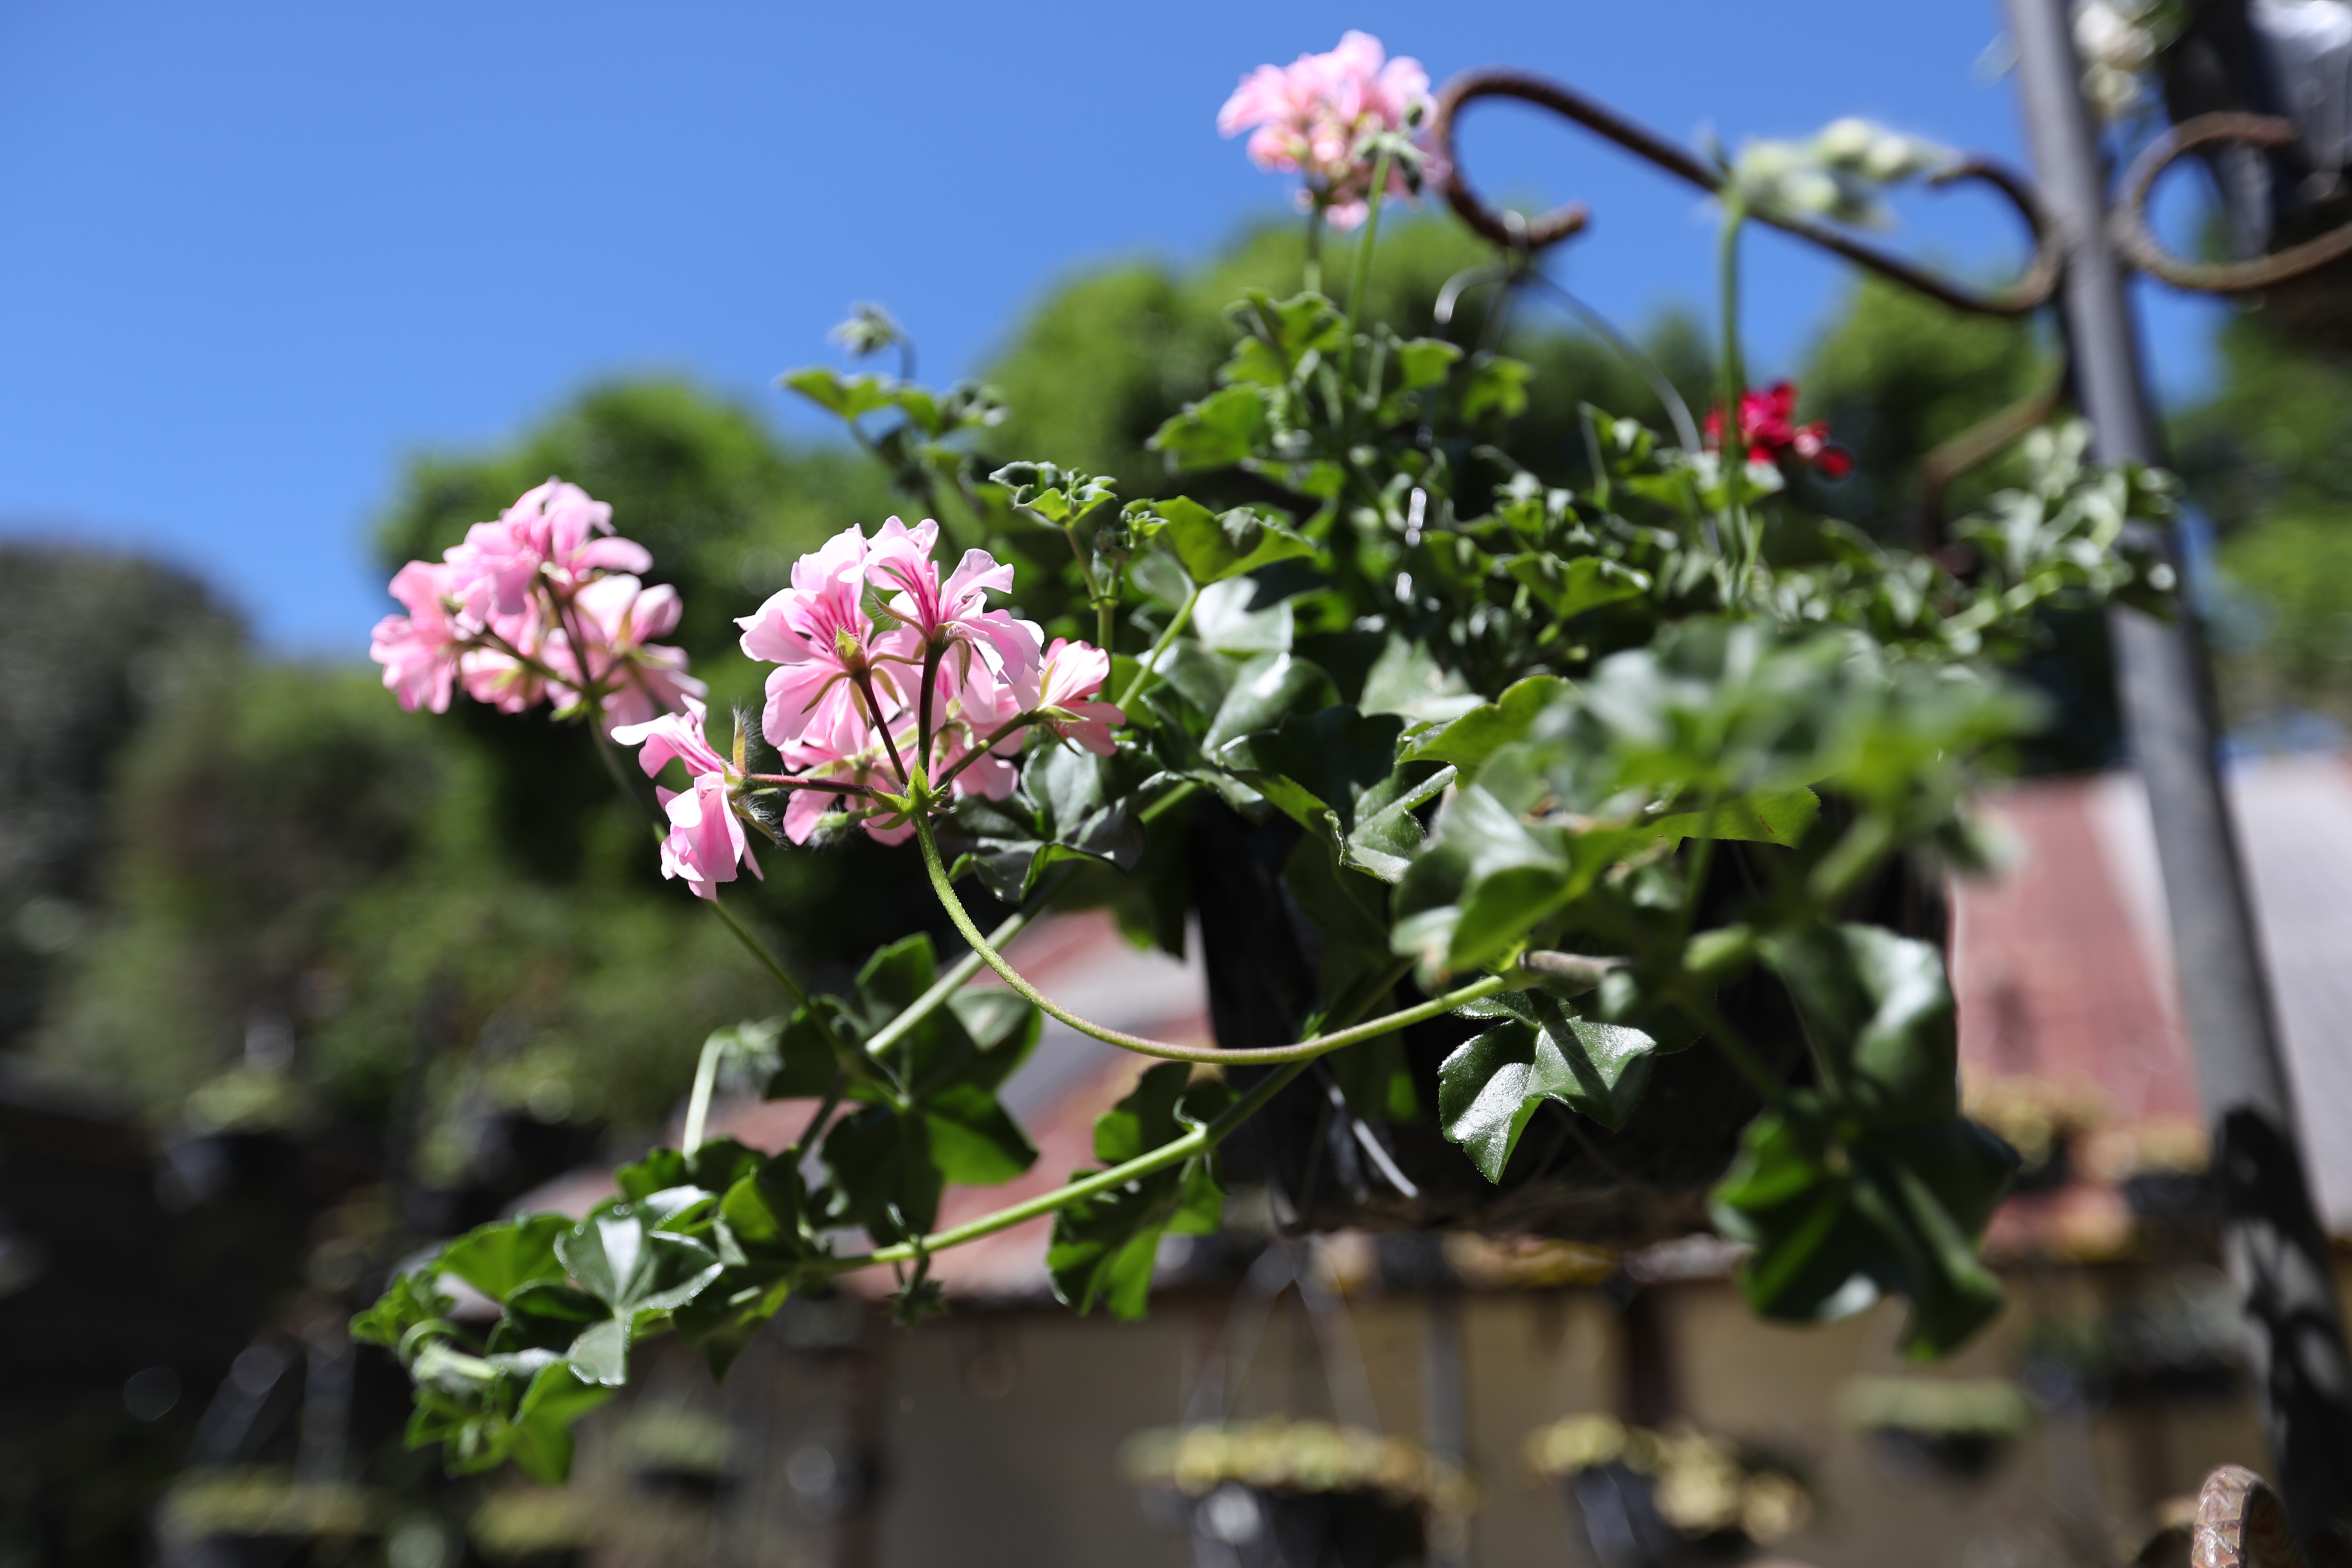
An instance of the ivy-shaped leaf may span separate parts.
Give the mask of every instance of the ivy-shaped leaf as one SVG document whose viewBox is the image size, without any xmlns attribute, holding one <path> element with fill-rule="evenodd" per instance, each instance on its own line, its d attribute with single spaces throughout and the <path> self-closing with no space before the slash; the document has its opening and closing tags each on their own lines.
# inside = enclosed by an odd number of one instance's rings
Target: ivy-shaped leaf
<svg viewBox="0 0 2352 1568">
<path fill-rule="evenodd" d="M 1446 1139 L 1463 1147 L 1489 1182 L 1498 1182 L 1526 1125 L 1544 1100 L 1553 1100 L 1613 1131 L 1621 1127 L 1645 1089 L 1656 1042 L 1641 1031 L 1579 1017 L 1543 993 L 1505 993 L 1489 999 L 1474 1016 L 1494 1016 L 1496 1025 L 1456 1048 L 1440 1067 L 1440 1119 Z"/>
<path fill-rule="evenodd" d="M 494 1301 L 503 1303 L 517 1289 L 535 1281 L 562 1279 L 565 1268 L 554 1251 L 557 1239 L 573 1222 L 562 1215 L 538 1214 L 480 1226 L 446 1246 L 437 1263 L 440 1270 L 457 1276 Z"/>
<path fill-rule="evenodd" d="M 720 1264 L 711 1250 L 700 1243 L 657 1230 L 632 1205 L 617 1204 L 598 1210 L 557 1238 L 554 1248 L 574 1280 L 606 1307 L 609 1317 L 582 1331 L 566 1356 L 586 1380 L 609 1386 L 625 1383 L 627 1352 L 634 1333 L 642 1323 L 690 1300 L 719 1274 Z"/>
<path fill-rule="evenodd" d="M 1131 503 L 1126 512 L 1142 538 L 1162 537 L 1194 583 L 1206 585 L 1252 572 L 1279 561 L 1314 558 L 1318 552 L 1315 543 L 1295 531 L 1286 518 L 1248 506 L 1215 513 L 1183 496 Z"/>
<path fill-rule="evenodd" d="M 1256 454 L 1265 445 L 1270 427 L 1263 395 L 1257 387 L 1244 384 L 1227 386 L 1192 405 L 1162 424 L 1147 444 L 1147 449 L 1163 454 L 1172 472 L 1192 472 L 1232 467 Z"/>
</svg>

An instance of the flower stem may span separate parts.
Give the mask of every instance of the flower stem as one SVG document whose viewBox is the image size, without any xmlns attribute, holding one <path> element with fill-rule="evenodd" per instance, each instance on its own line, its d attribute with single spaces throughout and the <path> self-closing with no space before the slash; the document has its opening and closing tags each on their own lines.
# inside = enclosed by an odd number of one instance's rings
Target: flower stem
<svg viewBox="0 0 2352 1568">
<path fill-rule="evenodd" d="M 1000 726 L 976 746 L 970 750 L 933 783 L 931 787 L 934 796 L 942 794 L 957 776 L 1008 736 L 1022 728 L 1036 721 L 1037 714 L 1034 710 L 1018 715 Z"/>
<path fill-rule="evenodd" d="M 1368 213 L 1351 271 L 1346 311 L 1347 323 L 1340 377 L 1342 388 L 1351 388 L 1356 332 L 1381 213 L 1382 199 L 1391 163 L 1391 152 L 1384 146 L 1375 161 L 1373 181 L 1368 198 Z"/>
<path fill-rule="evenodd" d="M 881 738 L 887 753 L 898 776 L 902 788 L 911 784 L 911 776 L 897 748 L 875 694 L 869 671 L 860 670 L 853 679 L 855 685 L 865 700 L 869 719 L 875 731 Z"/>
<path fill-rule="evenodd" d="M 1158 664 L 1176 638 L 1189 623 L 1203 590 L 1202 584 L 1194 584 L 1190 594 L 1143 660 L 1125 690 L 1117 700 L 1117 705 L 1123 710 L 1132 702 L 1150 679 L 1158 675 Z"/>
<path fill-rule="evenodd" d="M 1323 203 L 1317 201 L 1311 204 L 1308 210 L 1303 277 L 1303 291 L 1312 293 L 1321 291 L 1321 244 L 1325 223 Z"/>
<path fill-rule="evenodd" d="M 1756 543 L 1750 534 L 1743 494 L 1748 447 L 1742 416 L 1746 384 L 1739 331 L 1739 241 L 1746 216 L 1745 205 L 1727 180 L 1720 193 L 1725 210 L 1718 255 L 1722 347 L 1721 376 L 1723 398 L 1718 452 L 1726 489 L 1728 532 L 1733 540 L 1738 588 L 1745 592 Z"/>
<path fill-rule="evenodd" d="M 690 1095 L 680 1142 L 680 1152 L 690 1157 L 703 1142 L 709 1109 L 714 1089 L 719 1059 L 723 1048 L 719 1036 L 715 1034 L 704 1043 Z"/>
<path fill-rule="evenodd" d="M 927 817 L 917 814 L 911 817 L 934 890 L 953 923 L 983 961 L 1016 992 L 1044 1012 L 1081 1033 L 1136 1053 L 1170 1060 L 1236 1065 L 1261 1065 L 1305 1061 L 1446 1013 L 1467 1003 L 1509 987 L 1509 980 L 1493 974 L 1434 999 L 1361 1024 L 1286 1046 L 1234 1049 L 1188 1047 L 1115 1030 L 1074 1014 L 1053 1001 L 1008 963 L 982 933 L 954 891 Z"/>
</svg>

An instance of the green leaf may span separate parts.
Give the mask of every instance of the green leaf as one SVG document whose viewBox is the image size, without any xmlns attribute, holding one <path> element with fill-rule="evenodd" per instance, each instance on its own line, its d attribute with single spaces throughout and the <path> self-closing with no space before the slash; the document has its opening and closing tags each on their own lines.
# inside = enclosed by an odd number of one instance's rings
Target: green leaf
<svg viewBox="0 0 2352 1568">
<path fill-rule="evenodd" d="M 454 1299 L 435 1289 L 439 1269 L 428 1267 L 393 1278 L 379 1301 L 352 1318 L 349 1330 L 353 1340 L 397 1350 L 412 1328 L 441 1318 L 455 1306 Z"/>
<path fill-rule="evenodd" d="M 1490 416 L 1505 418 L 1515 417 L 1526 409 L 1533 367 L 1524 362 L 1497 355 L 1482 353 L 1473 357 L 1462 385 L 1459 406 L 1463 420 L 1472 424 Z"/>
<path fill-rule="evenodd" d="M 776 1042 L 779 1066 L 762 1089 L 763 1097 L 770 1100 L 818 1099 L 826 1093 L 842 1066 L 808 1008 L 796 1007 L 784 1024 Z M 814 1005 L 840 1035 L 845 1032 L 848 1021 L 838 999 L 823 996 L 814 998 Z"/>
<path fill-rule="evenodd" d="M 1459 673 L 1441 664 L 1426 645 L 1391 633 L 1366 677 L 1359 705 L 1365 713 L 1393 713 L 1416 721 L 1439 722 L 1454 720 L 1481 706 Z"/>
<path fill-rule="evenodd" d="M 1463 358 L 1463 350 L 1456 344 L 1439 339 L 1421 338 L 1397 342 L 1390 352 L 1402 390 L 1414 391 L 1440 384 L 1446 380 L 1454 365 Z"/>
<path fill-rule="evenodd" d="M 566 1215 L 541 1214 L 481 1226 L 444 1247 L 437 1267 L 456 1276 L 500 1304 L 520 1287 L 535 1281 L 562 1279 L 565 1268 L 555 1253 L 555 1239 L 573 1224 Z"/>
<path fill-rule="evenodd" d="M 1475 708 L 1438 731 L 1417 741 L 1408 752 L 1411 757 L 1456 764 L 1470 777 L 1502 746 L 1524 739 L 1540 714 L 1556 704 L 1572 700 L 1574 687 L 1557 676 L 1540 675 L 1526 678 L 1507 688 L 1495 703 Z"/>
<path fill-rule="evenodd" d="M 1311 369 L 1315 360 L 1344 345 L 1349 327 L 1347 320 L 1329 299 L 1310 290 L 1279 301 L 1262 289 L 1249 289 L 1244 300 L 1228 312 L 1247 333 L 1271 349 L 1295 379 Z"/>
<path fill-rule="evenodd" d="M 1428 838 L 1416 813 L 1457 782 L 1455 768 L 1407 761 L 1387 779 L 1358 797 L 1356 824 L 1346 838 L 1345 864 L 1391 884 L 1400 880 Z"/>
<path fill-rule="evenodd" d="M 1246 758 L 1238 755 L 1238 746 L 1228 752 L 1229 765 L 1303 826 L 1320 830 L 1327 811 L 1335 828 L 1334 838 L 1344 838 L 1355 826 L 1358 799 L 1391 778 L 1403 721 L 1392 715 L 1367 715 L 1343 704 L 1286 716 L 1273 730 L 1248 736 Z"/>
<path fill-rule="evenodd" d="M 614 1204 L 574 1226 L 556 1239 L 555 1250 L 578 1285 L 606 1305 L 611 1318 L 582 1332 L 568 1357 L 589 1380 L 612 1386 L 626 1381 L 626 1350 L 638 1321 L 666 1312 L 689 1300 L 718 1276 L 720 1261 L 702 1243 L 654 1229 L 632 1205 Z"/>
<path fill-rule="evenodd" d="M 1577 1017 L 1540 992 L 1491 998 L 1505 1015 L 1496 1026 L 1458 1047 L 1440 1067 L 1440 1119 L 1447 1140 L 1461 1145 L 1490 1182 L 1498 1182 L 1524 1128 L 1544 1100 L 1554 1100 L 1612 1130 L 1621 1127 L 1646 1086 L 1654 1042 L 1640 1031 Z"/>
<path fill-rule="evenodd" d="M 1527 586 L 1551 615 L 1564 621 L 1600 606 L 1641 597 L 1650 590 L 1649 575 L 1603 557 L 1588 555 L 1564 560 L 1545 552 L 1530 552 L 1508 558 L 1502 564 L 1512 578 Z"/>
<path fill-rule="evenodd" d="M 1762 944 L 1763 957 L 1789 985 L 1805 1014 L 1816 1051 L 1826 1055 L 1825 1076 L 1845 1107 L 1875 1119 L 1950 1118 L 1958 1113 L 1955 1011 L 1939 948 L 1872 925 L 1811 926 L 1773 934 Z"/>
<path fill-rule="evenodd" d="M 1191 629 L 1202 647 L 1222 654 L 1243 656 L 1290 650 L 1294 640 L 1294 611 L 1286 597 L 1254 609 L 1260 589 L 1256 580 L 1236 578 L 1204 587 L 1196 606 Z"/>
<path fill-rule="evenodd" d="M 1311 661 L 1282 652 L 1261 654 L 1243 664 L 1202 743 L 1203 751 L 1214 755 L 1227 742 L 1261 731 L 1271 730 L 1290 714 L 1325 708 L 1335 697 L 1328 676 Z"/>
<path fill-rule="evenodd" d="M 1295 531 L 1285 518 L 1245 506 L 1217 514 L 1182 496 L 1136 503 L 1129 511 L 1143 532 L 1163 536 L 1193 582 L 1205 585 L 1245 574 L 1281 560 L 1311 559 L 1318 553 L 1317 545 Z"/>
<path fill-rule="evenodd" d="M 893 405 L 898 400 L 898 384 L 889 378 L 873 374 L 845 376 L 827 367 L 812 367 L 787 373 L 778 378 L 780 385 L 796 392 L 847 421 Z"/>
<path fill-rule="evenodd" d="M 558 1363 L 544 1367 L 533 1378 L 517 1410 L 510 1451 L 515 1463 L 531 1479 L 544 1485 L 561 1485 L 568 1479 L 574 1453 L 572 1426 L 610 1398 L 613 1389 L 583 1382 L 568 1364 Z"/>
<path fill-rule="evenodd" d="M 1118 1319 L 1139 1319 L 1146 1309 L 1158 1244 L 1165 1233 L 1213 1234 L 1222 1215 L 1223 1195 L 1210 1156 L 1200 1156 L 1065 1207 L 1055 1216 L 1047 1261 L 1057 1299 L 1083 1314 L 1100 1300 Z M 1187 1065 L 1171 1062 L 1149 1070 L 1131 1093 L 1097 1121 L 1096 1154 L 1107 1166 L 1119 1164 L 1160 1147 L 1211 1120 L 1230 1103 L 1231 1096 L 1221 1082 L 1190 1085 Z"/>
<path fill-rule="evenodd" d="M 1261 390 L 1250 384 L 1231 385 L 1191 405 L 1161 425 L 1147 444 L 1148 449 L 1163 454 L 1172 472 L 1192 472 L 1235 466 L 1265 447 L 1271 431 Z"/>
<path fill-rule="evenodd" d="M 1876 1126 L 1840 1139 L 1819 1097 L 1804 1092 L 1760 1116 L 1743 1137 L 1739 1155 L 1711 1199 L 1718 1229 L 1756 1247 L 1738 1274 L 1743 1294 L 1759 1315 L 1791 1321 L 1830 1321 L 1864 1310 L 1885 1293 L 1902 1294 L 1912 1305 L 1902 1348 L 1913 1359 L 1929 1359 L 1956 1349 L 1999 1312 L 2000 1283 L 1976 1255 L 1975 1243 L 2017 1166 L 2016 1154 L 1985 1131 L 1958 1117 Z"/>
</svg>

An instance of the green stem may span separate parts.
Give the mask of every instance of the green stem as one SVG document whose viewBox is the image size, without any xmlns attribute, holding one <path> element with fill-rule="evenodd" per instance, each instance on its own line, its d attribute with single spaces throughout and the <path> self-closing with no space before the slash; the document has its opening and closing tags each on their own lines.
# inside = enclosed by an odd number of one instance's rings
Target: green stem
<svg viewBox="0 0 2352 1568">
<path fill-rule="evenodd" d="M 950 967 L 934 984 L 881 1028 L 865 1044 L 867 1053 L 877 1058 L 960 990 L 978 973 L 985 962 L 976 949 Z M 1035 910 L 1024 910 L 1015 912 L 989 934 L 988 941 L 999 949 L 1016 936 L 1034 920 Z"/>
<path fill-rule="evenodd" d="M 714 1034 L 702 1048 L 689 1100 L 681 1139 L 681 1152 L 690 1157 L 703 1142 L 709 1110 L 714 1089 L 719 1058 L 723 1049 L 719 1037 Z"/>
<path fill-rule="evenodd" d="M 1076 1180 L 1063 1187 L 917 1241 L 882 1248 L 839 1261 L 843 1268 L 912 1261 L 919 1256 L 984 1237 L 1104 1192 L 1110 1191 L 1210 1151 L 1268 1102 L 1310 1065 L 1305 1058 L 1279 1066 L 1212 1122 L 1129 1161 Z"/>
<path fill-rule="evenodd" d="M 1187 597 L 1139 666 L 1126 689 L 1116 701 L 1123 712 L 1145 687 L 1150 679 L 1158 675 L 1158 663 L 1190 621 L 1203 590 L 1202 584 L 1194 584 Z"/>
<path fill-rule="evenodd" d="M 1196 781 L 1187 780 L 1138 812 L 1138 820 L 1147 826 L 1202 790 L 1202 786 Z"/>
<path fill-rule="evenodd" d="M 1318 200 L 1310 205 L 1308 213 L 1303 279 L 1303 291 L 1311 293 L 1321 292 L 1321 243 L 1324 226 L 1324 205 Z"/>
<path fill-rule="evenodd" d="M 1368 197 L 1368 213 L 1352 268 L 1346 310 L 1347 323 L 1340 377 L 1343 389 L 1351 389 L 1355 336 L 1381 216 L 1385 185 L 1391 155 L 1385 146 L 1375 161 L 1373 183 Z"/>
<path fill-rule="evenodd" d="M 1747 445 L 1742 428 L 1741 412 L 1746 386 L 1740 345 L 1738 247 L 1746 215 L 1744 205 L 1727 181 L 1720 193 L 1725 208 L 1718 258 L 1721 321 L 1723 409 L 1718 449 L 1726 487 L 1728 531 L 1732 537 L 1739 591 L 1745 592 L 1753 552 L 1743 495 Z"/>
<path fill-rule="evenodd" d="M 836 1071 L 814 1114 L 792 1149 L 792 1162 L 796 1165 L 803 1159 L 824 1129 L 824 1125 L 843 1100 L 848 1082 L 846 1072 Z"/>
<path fill-rule="evenodd" d="M 1509 987 L 1510 981 L 1493 974 L 1440 997 L 1357 1026 L 1283 1047 L 1233 1049 L 1187 1047 L 1139 1036 L 1100 1026 L 1057 1005 L 1008 963 L 981 932 L 954 891 L 927 818 L 918 814 L 912 819 L 933 889 L 954 924 L 978 954 L 1016 992 L 1044 1012 L 1081 1033 L 1128 1050 L 1164 1059 L 1230 1065 L 1262 1065 L 1307 1060 L 1449 1012 L 1467 1003 Z"/>
<path fill-rule="evenodd" d="M 827 1018 L 813 1005 L 809 994 L 784 967 L 780 960 L 751 932 L 716 894 L 704 900 L 728 927 L 746 951 L 768 971 L 797 1005 L 806 1010 L 820 1037 L 839 1059 L 845 1059 L 845 1048 Z M 614 784 L 626 800 L 637 807 L 650 824 L 657 842 L 667 836 L 667 824 L 632 784 L 601 724 L 592 721 L 589 726 L 599 756 Z"/>
<path fill-rule="evenodd" d="M 991 752 L 994 746 L 1017 730 L 1038 721 L 1036 711 L 1031 710 L 1018 715 L 999 727 L 970 750 L 930 785 L 934 797 L 943 797 L 949 786 L 961 773 Z"/>
</svg>

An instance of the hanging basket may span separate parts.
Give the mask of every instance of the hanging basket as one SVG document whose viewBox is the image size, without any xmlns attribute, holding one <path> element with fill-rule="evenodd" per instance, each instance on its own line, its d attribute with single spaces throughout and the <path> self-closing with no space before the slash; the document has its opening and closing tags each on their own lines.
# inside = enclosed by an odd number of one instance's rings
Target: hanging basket
<svg viewBox="0 0 2352 1568">
<path fill-rule="evenodd" d="M 1570 1417 L 1528 1435 L 1524 1456 L 1536 1475 L 1558 1487 L 1573 1531 L 1585 1536 L 1603 1563 L 1659 1564 L 1677 1562 L 1738 1559 L 1793 1534 L 1811 1518 L 1812 1493 L 1788 1467 L 1717 1436 L 1687 1429 L 1663 1433 L 1626 1426 L 1612 1417 L 1595 1414 Z"/>
<path fill-rule="evenodd" d="M 1464 1230 L 1493 1235 L 1538 1235 L 1622 1251 L 1706 1229 L 1706 1194 L 1730 1163 L 1742 1131 L 1762 1107 L 1758 1095 L 1704 1042 L 1655 1058 L 1648 1089 L 1623 1127 L 1613 1132 L 1562 1106 L 1548 1106 L 1529 1127 L 1498 1183 L 1490 1183 L 1444 1133 L 1435 1116 L 1440 1063 L 1484 1025 L 1446 1016 L 1403 1030 L 1402 1041 L 1421 1114 L 1407 1121 L 1370 1120 L 1349 1107 L 1332 1073 L 1319 1068 L 1297 1080 L 1224 1146 L 1236 1179 L 1270 1184 L 1305 1230 Z M 1293 1040 L 1317 1004 L 1320 931 L 1286 891 L 1282 868 L 1301 831 L 1285 817 L 1254 823 L 1219 805 L 1197 814 L 1191 827 L 1190 868 L 1215 1037 L 1229 1047 Z M 1759 969 L 1717 992 L 1717 1005 L 1785 1082 L 1806 1083 L 1811 1068 L 1794 1007 L 1783 987 Z M 1853 916 L 1940 943 L 1948 922 L 1941 888 L 1899 869 L 1869 889 Z M 1745 845 L 1721 845 L 1706 900 L 1725 908 L 1746 896 Z"/>
<path fill-rule="evenodd" d="M 1468 1487 L 1460 1475 L 1409 1443 L 1329 1423 L 1274 1418 L 1240 1425 L 1205 1425 L 1141 1433 L 1129 1442 L 1123 1456 L 1128 1473 L 1140 1489 L 1173 1500 L 1188 1526 L 1200 1568 L 1381 1568 L 1423 1559 L 1433 1512 L 1460 1513 L 1468 1506 Z"/>
</svg>

